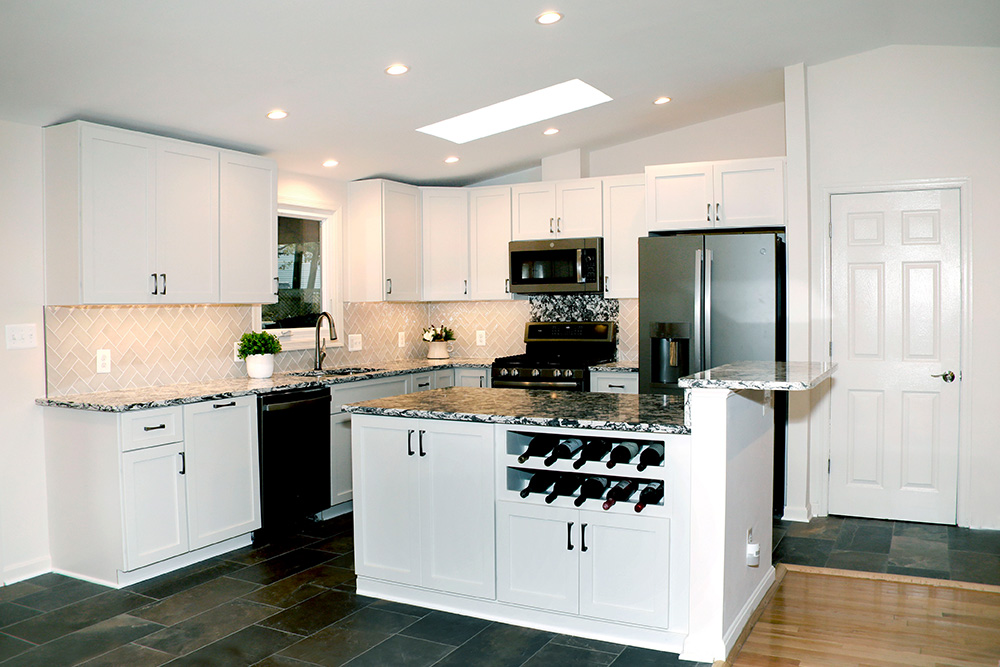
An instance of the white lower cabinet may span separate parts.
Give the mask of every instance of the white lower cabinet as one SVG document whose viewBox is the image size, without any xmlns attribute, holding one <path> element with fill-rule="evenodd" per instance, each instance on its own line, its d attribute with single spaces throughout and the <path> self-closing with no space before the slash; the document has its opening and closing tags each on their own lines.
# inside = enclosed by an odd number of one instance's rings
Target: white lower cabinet
<svg viewBox="0 0 1000 667">
<path fill-rule="evenodd" d="M 495 591 L 493 496 L 493 426 L 484 424 L 355 415 L 353 430 L 355 497 L 355 570 L 361 576 L 475 597 L 494 599 Z"/>
<path fill-rule="evenodd" d="M 455 386 L 464 387 L 489 387 L 489 369 L 473 368 L 457 368 L 454 370 L 455 376 Z"/>
<path fill-rule="evenodd" d="M 122 455 L 123 515 L 125 543 L 125 570 L 131 570 L 184 553 L 189 550 L 185 478 L 181 473 L 184 469 L 184 443 L 180 442 L 126 452 Z"/>
<path fill-rule="evenodd" d="M 591 391 L 595 392 L 612 393 L 623 393 L 638 394 L 638 373 L 629 371 L 611 372 L 599 371 L 590 373 L 590 377 Z"/>
</svg>

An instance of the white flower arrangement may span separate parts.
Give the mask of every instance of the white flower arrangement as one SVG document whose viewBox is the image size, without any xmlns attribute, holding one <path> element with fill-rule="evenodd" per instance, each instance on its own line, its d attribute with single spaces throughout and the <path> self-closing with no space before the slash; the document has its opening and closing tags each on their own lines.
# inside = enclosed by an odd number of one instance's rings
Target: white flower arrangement
<svg viewBox="0 0 1000 667">
<path fill-rule="evenodd" d="M 423 329 L 423 340 L 429 342 L 446 341 L 455 340 L 454 331 L 443 324 L 438 327 L 433 326 Z"/>
</svg>

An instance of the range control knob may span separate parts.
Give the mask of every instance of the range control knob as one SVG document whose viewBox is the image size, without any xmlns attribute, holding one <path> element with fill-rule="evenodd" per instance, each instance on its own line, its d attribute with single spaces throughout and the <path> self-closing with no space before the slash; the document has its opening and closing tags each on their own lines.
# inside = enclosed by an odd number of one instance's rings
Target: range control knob
<svg viewBox="0 0 1000 667">
<path fill-rule="evenodd" d="M 540 375 L 540 371 L 538 369 L 534 369 L 531 371 L 531 375 L 534 377 L 536 377 Z"/>
<path fill-rule="evenodd" d="M 508 369 L 504 368 L 500 369 L 500 375 L 503 376 L 507 376 L 509 372 Z"/>
<path fill-rule="evenodd" d="M 572 370 L 565 370 L 563 373 L 565 377 L 573 377 L 574 375 L 574 371 Z"/>
<path fill-rule="evenodd" d="M 519 374 L 519 373 L 518 369 L 513 369 L 510 371 L 510 375 L 513 376 L 518 376 Z"/>
<path fill-rule="evenodd" d="M 553 372 L 553 376 L 555 377 L 559 377 L 563 374 L 562 373 L 559 369 L 555 369 Z"/>
</svg>

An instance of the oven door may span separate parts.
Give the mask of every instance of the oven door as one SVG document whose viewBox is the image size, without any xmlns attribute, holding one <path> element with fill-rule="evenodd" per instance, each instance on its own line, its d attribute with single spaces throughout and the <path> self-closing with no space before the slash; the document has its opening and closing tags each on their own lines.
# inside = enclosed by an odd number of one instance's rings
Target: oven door
<svg viewBox="0 0 1000 667">
<path fill-rule="evenodd" d="M 499 379 L 491 379 L 491 388 L 508 388 L 527 389 L 550 390 L 579 391 L 585 390 L 582 381 L 578 382 L 570 380 L 559 381 L 555 380 L 521 380 Z"/>
<path fill-rule="evenodd" d="M 602 290 L 603 261 L 603 238 L 581 238 L 577 239 L 559 239 L 543 241 L 512 241 L 509 246 L 509 259 L 511 292 L 522 294 L 549 293 L 598 292 Z"/>
</svg>

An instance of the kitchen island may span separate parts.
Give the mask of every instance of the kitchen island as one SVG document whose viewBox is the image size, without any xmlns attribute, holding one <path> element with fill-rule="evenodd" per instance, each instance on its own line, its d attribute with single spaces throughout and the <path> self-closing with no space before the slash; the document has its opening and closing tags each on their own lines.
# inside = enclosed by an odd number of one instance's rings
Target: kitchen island
<svg viewBox="0 0 1000 667">
<path fill-rule="evenodd" d="M 685 379 L 689 388 L 684 397 L 558 392 L 509 389 L 452 389 L 378 399 L 344 406 L 352 415 L 355 498 L 355 557 L 359 593 L 513 624 L 679 653 L 685 660 L 723 660 L 775 578 L 770 559 L 771 531 L 772 391 L 808 390 L 828 378 L 834 367 L 820 364 L 735 364 Z M 599 460 L 524 458 L 538 436 L 585 442 L 600 439 L 638 451 L 662 449 L 662 459 L 643 468 L 635 457 L 609 469 L 607 454 Z M 600 499 L 537 492 L 528 484 L 539 476 L 554 473 L 561 478 L 606 478 L 607 486 L 632 481 L 639 492 L 661 488 L 663 494 L 638 509 L 635 495 L 604 510 Z"/>
</svg>

